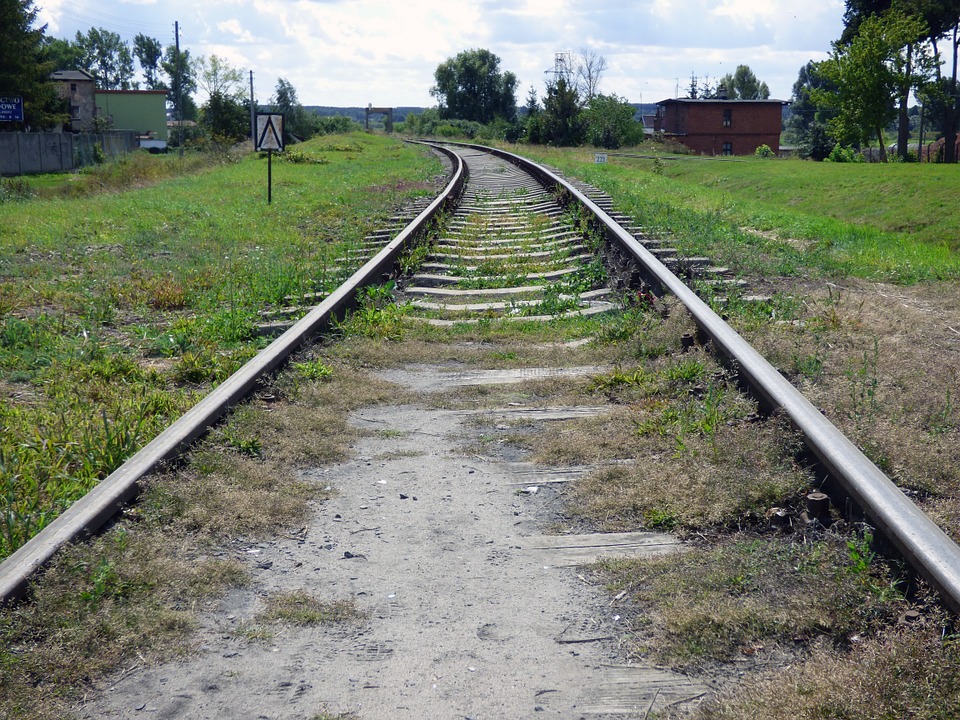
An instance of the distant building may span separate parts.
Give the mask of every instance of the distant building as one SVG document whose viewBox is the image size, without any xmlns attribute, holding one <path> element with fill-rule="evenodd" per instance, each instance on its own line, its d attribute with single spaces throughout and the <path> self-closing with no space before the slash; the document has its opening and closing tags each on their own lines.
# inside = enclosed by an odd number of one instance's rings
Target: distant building
<svg viewBox="0 0 960 720">
<path fill-rule="evenodd" d="M 655 128 L 669 138 L 676 140 L 696 153 L 707 155 L 752 155 L 760 145 L 768 145 L 775 154 L 779 153 L 779 144 L 782 125 L 782 108 L 786 103 L 780 100 L 668 99 L 658 103 L 658 110 Z"/>
<path fill-rule="evenodd" d="M 77 133 L 84 132 L 92 132 L 94 128 L 94 119 L 96 112 L 95 89 L 95 78 L 87 72 L 82 70 L 67 70 L 53 72 L 50 77 L 54 83 L 58 96 L 67 102 L 70 120 L 62 126 L 64 131 Z"/>
<path fill-rule="evenodd" d="M 105 118 L 110 128 L 118 130 L 134 130 L 140 139 L 140 147 L 165 147 L 168 139 L 166 112 L 166 90 L 104 90 L 96 89 L 95 96 L 98 116 Z"/>
</svg>

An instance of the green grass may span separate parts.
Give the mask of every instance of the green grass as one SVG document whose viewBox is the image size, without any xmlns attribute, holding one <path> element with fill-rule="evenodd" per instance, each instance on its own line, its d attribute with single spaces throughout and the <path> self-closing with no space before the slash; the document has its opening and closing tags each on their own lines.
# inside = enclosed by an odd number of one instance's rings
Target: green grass
<svg viewBox="0 0 960 720">
<path fill-rule="evenodd" d="M 315 162 L 281 163 L 273 172 L 273 204 L 266 203 L 266 161 L 253 155 L 191 159 L 137 155 L 79 176 L 55 176 L 35 181 L 33 195 L 0 203 L 0 458 L 0 559 L 14 550 L 266 344 L 253 332 L 261 311 L 294 303 L 297 296 L 331 290 L 356 268 L 337 260 L 372 230 L 387 225 L 386 220 L 405 199 L 433 192 L 431 180 L 441 171 L 435 159 L 391 139 L 361 133 L 342 137 L 326 137 L 297 146 L 298 154 Z"/>
<path fill-rule="evenodd" d="M 953 211 L 955 190 L 960 184 L 960 166 L 908 164 L 839 164 L 747 158 L 730 160 L 678 157 L 658 163 L 649 159 L 613 157 L 606 165 L 595 166 L 587 152 L 523 148 L 519 151 L 587 181 L 616 197 L 620 209 L 633 215 L 642 225 L 671 232 L 678 248 L 686 255 L 706 255 L 745 274 L 853 276 L 901 283 L 960 278 L 960 218 Z"/>
</svg>

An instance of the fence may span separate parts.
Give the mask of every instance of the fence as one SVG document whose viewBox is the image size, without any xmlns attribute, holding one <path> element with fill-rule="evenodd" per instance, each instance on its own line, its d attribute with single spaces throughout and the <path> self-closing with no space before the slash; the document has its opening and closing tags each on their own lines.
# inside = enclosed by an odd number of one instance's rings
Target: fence
<svg viewBox="0 0 960 720">
<path fill-rule="evenodd" d="M 9 176 L 54 172 L 66 172 L 95 162 L 97 157 L 96 147 L 100 149 L 105 157 L 114 157 L 138 148 L 136 132 L 120 130 L 101 134 L 39 133 L 0 133 L 0 175 Z"/>
</svg>

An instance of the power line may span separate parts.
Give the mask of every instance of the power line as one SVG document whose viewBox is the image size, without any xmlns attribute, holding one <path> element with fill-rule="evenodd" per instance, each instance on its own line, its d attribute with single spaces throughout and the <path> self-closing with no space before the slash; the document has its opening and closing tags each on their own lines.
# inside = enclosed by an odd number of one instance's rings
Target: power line
<svg viewBox="0 0 960 720">
<path fill-rule="evenodd" d="M 81 25 L 87 24 L 90 28 L 96 27 L 116 33 L 122 37 L 132 39 L 137 33 L 152 34 L 150 33 L 166 35 L 169 31 L 169 23 L 146 22 L 131 18 L 125 18 L 82 8 L 82 12 L 78 12 L 76 8 L 64 8 L 59 13 L 60 17 Z"/>
</svg>

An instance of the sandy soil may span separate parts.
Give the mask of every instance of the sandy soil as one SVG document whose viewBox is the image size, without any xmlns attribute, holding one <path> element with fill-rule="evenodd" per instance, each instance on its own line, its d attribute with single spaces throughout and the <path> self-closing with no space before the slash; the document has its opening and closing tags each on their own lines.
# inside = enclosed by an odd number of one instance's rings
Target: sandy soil
<svg viewBox="0 0 960 720">
<path fill-rule="evenodd" d="M 570 473 L 463 453 L 479 430 L 473 413 L 407 405 L 363 409 L 351 421 L 371 433 L 356 447 L 353 461 L 310 472 L 311 477 L 338 490 L 336 497 L 318 507 L 310 525 L 297 534 L 254 545 L 238 542 L 232 552 L 248 561 L 255 579 L 249 588 L 228 595 L 217 612 L 204 616 L 199 652 L 191 660 L 135 669 L 110 680 L 100 697 L 90 698 L 79 711 L 83 718 L 306 718 L 346 716 L 364 718 L 643 718 L 654 708 L 701 702 L 709 690 L 696 681 L 653 668 L 623 663 L 615 640 L 621 635 L 616 605 L 571 563 L 613 551 L 591 536 L 567 538 L 559 545 L 578 545 L 575 561 L 541 537 Z M 353 599 L 364 616 L 353 623 L 310 627 L 257 624 L 255 618 L 268 594 L 300 589 L 326 601 Z M 437 369 L 420 367 L 395 377 L 411 387 L 443 392 Z M 647 550 L 672 549 L 653 537 Z M 490 381 L 509 382 L 502 372 L 491 374 Z M 487 418 L 498 429 L 495 412 Z M 627 553 L 642 552 L 632 543 Z M 258 638 L 266 626 L 272 635 Z"/>
</svg>

